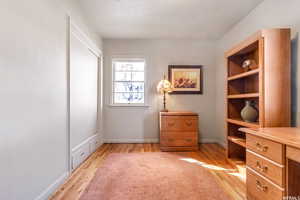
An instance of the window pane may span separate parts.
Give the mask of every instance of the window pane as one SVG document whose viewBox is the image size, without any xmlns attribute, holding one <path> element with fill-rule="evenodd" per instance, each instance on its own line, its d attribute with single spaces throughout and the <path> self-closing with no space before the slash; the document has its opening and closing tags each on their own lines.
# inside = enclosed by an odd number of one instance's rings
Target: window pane
<svg viewBox="0 0 300 200">
<path fill-rule="evenodd" d="M 144 71 L 144 62 L 138 61 L 127 62 L 123 61 L 116 61 L 114 62 L 115 70 L 116 71 Z"/>
<path fill-rule="evenodd" d="M 117 92 L 144 92 L 144 83 L 142 82 L 115 82 L 115 87 L 114 91 Z"/>
<path fill-rule="evenodd" d="M 115 72 L 115 81 L 131 81 L 131 72 Z"/>
<path fill-rule="evenodd" d="M 144 93 L 115 93 L 114 96 L 114 103 L 144 103 Z"/>
<path fill-rule="evenodd" d="M 144 81 L 144 72 L 132 72 L 132 80 L 135 81 Z"/>
<path fill-rule="evenodd" d="M 114 63 L 115 65 L 115 70 L 118 71 L 130 71 L 132 67 L 132 64 L 126 62 L 122 62 L 119 61 Z"/>
<path fill-rule="evenodd" d="M 132 67 L 132 71 L 144 71 L 144 67 L 145 63 L 143 62 L 134 62 L 134 65 Z"/>
</svg>

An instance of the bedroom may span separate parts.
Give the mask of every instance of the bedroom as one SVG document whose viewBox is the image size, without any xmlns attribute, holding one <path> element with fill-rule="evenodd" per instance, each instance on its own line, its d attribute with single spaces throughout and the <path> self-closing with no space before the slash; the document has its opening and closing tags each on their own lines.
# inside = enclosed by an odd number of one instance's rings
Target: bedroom
<svg viewBox="0 0 300 200">
<path fill-rule="evenodd" d="M 230 0 L 221 2 L 216 0 L 161 1 L 131 0 L 29 0 L 25 1 L 3 0 L 0 9 L 1 22 L 0 43 L 1 122 L 0 131 L 1 167 L 0 200 L 66 199 L 217 199 L 221 196 L 230 199 L 279 199 L 300 196 L 299 137 L 299 69 L 298 35 L 300 28 L 299 0 Z"/>
</svg>

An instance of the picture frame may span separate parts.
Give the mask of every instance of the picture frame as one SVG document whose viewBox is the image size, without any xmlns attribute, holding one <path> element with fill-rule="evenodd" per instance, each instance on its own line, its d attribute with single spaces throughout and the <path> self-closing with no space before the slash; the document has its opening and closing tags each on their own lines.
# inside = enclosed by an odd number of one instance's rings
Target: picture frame
<svg viewBox="0 0 300 200">
<path fill-rule="evenodd" d="M 169 65 L 168 68 L 168 76 L 169 80 L 173 87 L 173 91 L 169 94 L 203 94 L 203 72 L 202 65 Z"/>
</svg>

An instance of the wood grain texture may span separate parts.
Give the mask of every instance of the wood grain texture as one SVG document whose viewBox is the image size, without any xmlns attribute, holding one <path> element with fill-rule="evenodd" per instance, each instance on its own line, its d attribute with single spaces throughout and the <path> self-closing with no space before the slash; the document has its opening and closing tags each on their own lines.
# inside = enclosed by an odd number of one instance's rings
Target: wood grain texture
<svg viewBox="0 0 300 200">
<path fill-rule="evenodd" d="M 246 137 L 246 148 L 258 154 L 263 156 L 280 164 L 285 164 L 285 158 L 284 160 L 285 153 L 284 146 L 280 143 L 276 142 L 256 136 L 249 134 L 247 134 Z"/>
<path fill-rule="evenodd" d="M 287 159 L 287 194 L 288 196 L 292 196 L 296 197 L 300 196 L 300 189 L 299 191 L 300 185 L 300 181 L 299 183 L 300 177 L 300 163 L 293 160 Z"/>
<path fill-rule="evenodd" d="M 245 178 L 245 165 L 235 165 L 232 163 L 227 161 L 225 154 L 225 149 L 216 144 L 204 144 L 199 146 L 198 150 L 193 152 L 174 152 L 172 153 L 184 156 L 209 170 L 214 176 L 223 189 L 235 200 L 239 200 L 246 199 Z M 49 200 L 78 200 L 83 192 L 90 182 L 96 172 L 101 166 L 105 157 L 111 153 L 128 153 L 159 152 L 160 148 L 159 144 L 104 144 L 93 154 L 76 170 L 74 172 L 64 185 L 62 185 L 54 195 Z"/>
<path fill-rule="evenodd" d="M 255 70 L 251 70 L 237 75 L 228 77 L 227 80 L 230 81 L 238 79 L 247 77 L 248 76 L 254 75 L 259 73 L 259 69 L 253 69 Z"/>
<path fill-rule="evenodd" d="M 250 169 L 247 169 L 247 199 L 250 200 L 282 200 L 284 195 L 284 191 L 280 188 L 270 182 L 262 176 L 261 176 L 254 171 Z"/>
<path fill-rule="evenodd" d="M 197 116 L 198 114 L 193 112 L 183 111 L 179 112 L 161 112 L 159 113 L 163 116 Z"/>
<path fill-rule="evenodd" d="M 291 99 L 291 92 L 290 88 L 291 82 L 291 74 L 290 76 L 291 69 L 290 64 L 291 50 L 291 42 L 290 29 L 267 29 L 262 31 L 262 35 L 264 38 L 264 127 L 289 127 L 290 125 L 291 107 L 290 109 Z"/>
<path fill-rule="evenodd" d="M 287 176 L 286 175 L 287 189 L 287 195 L 292 196 L 300 196 L 300 189 L 299 191 L 300 185 L 300 149 L 288 146 L 286 148 L 286 158 L 287 168 L 286 172 Z"/>
<path fill-rule="evenodd" d="M 288 146 L 286 148 L 286 157 L 289 159 L 296 161 L 300 163 L 300 148 L 296 148 Z"/>
<path fill-rule="evenodd" d="M 246 156 L 246 162 L 247 166 L 254 170 L 260 174 L 266 177 L 278 185 L 282 187 L 285 187 L 285 167 L 281 167 L 265 159 L 261 156 L 256 156 L 254 153 L 247 151 Z"/>
<path fill-rule="evenodd" d="M 259 124 L 255 122 L 251 123 L 243 121 L 240 119 L 227 119 L 227 122 L 242 126 L 246 127 L 255 128 L 259 128 Z"/>
<path fill-rule="evenodd" d="M 228 99 L 235 99 L 250 98 L 259 97 L 259 93 L 247 93 L 245 94 L 240 94 L 232 95 L 228 95 Z"/>
<path fill-rule="evenodd" d="M 174 112 L 165 116 L 165 112 L 160 112 L 160 142 L 161 150 L 168 151 L 168 146 L 173 152 L 178 146 L 178 151 L 188 150 L 192 151 L 197 147 L 198 143 L 198 115 L 195 113 L 190 113 L 187 116 L 185 111 L 181 114 L 180 112 Z"/>
<path fill-rule="evenodd" d="M 290 29 L 278 29 L 263 29 L 252 35 L 225 53 L 227 74 L 226 81 L 226 97 L 225 102 L 227 109 L 227 115 L 226 119 L 228 123 L 233 123 L 240 126 L 256 128 L 261 127 L 289 127 L 291 118 L 291 93 L 290 89 L 291 85 L 290 81 L 291 71 Z M 254 100 L 259 111 L 259 116 L 258 123 L 254 124 L 248 123 L 242 123 L 240 115 L 245 100 Z M 235 146 L 240 144 L 230 142 L 230 138 L 228 138 L 228 158 L 238 155 L 238 150 L 241 154 L 245 154 L 245 150 Z M 257 63 L 248 69 L 242 68 L 243 62 L 248 59 L 253 60 Z M 227 127 L 227 136 L 237 135 L 236 130 L 229 130 Z M 229 155 L 232 153 L 236 155 Z M 241 155 L 240 157 L 245 157 Z"/>
<path fill-rule="evenodd" d="M 261 128 L 257 129 L 247 128 L 240 128 L 239 130 L 241 131 L 252 135 L 261 137 L 269 140 L 287 145 L 292 147 L 299 148 L 300 148 L 300 128 L 286 127 L 276 127 L 272 128 Z"/>
</svg>

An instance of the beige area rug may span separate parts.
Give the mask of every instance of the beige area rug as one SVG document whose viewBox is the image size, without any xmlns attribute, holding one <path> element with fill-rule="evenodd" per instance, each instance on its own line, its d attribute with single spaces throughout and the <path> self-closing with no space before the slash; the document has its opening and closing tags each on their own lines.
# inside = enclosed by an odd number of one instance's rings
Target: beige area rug
<svg viewBox="0 0 300 200">
<path fill-rule="evenodd" d="M 212 174 L 196 163 L 189 162 L 187 158 L 168 153 L 155 152 L 151 153 L 115 153 L 108 156 L 101 167 L 97 171 L 95 176 L 79 200 L 225 200 L 230 199 L 222 189 L 216 182 Z"/>
</svg>

